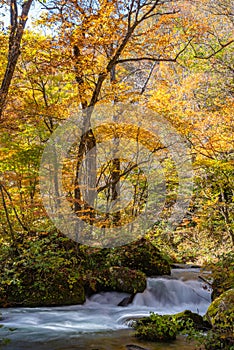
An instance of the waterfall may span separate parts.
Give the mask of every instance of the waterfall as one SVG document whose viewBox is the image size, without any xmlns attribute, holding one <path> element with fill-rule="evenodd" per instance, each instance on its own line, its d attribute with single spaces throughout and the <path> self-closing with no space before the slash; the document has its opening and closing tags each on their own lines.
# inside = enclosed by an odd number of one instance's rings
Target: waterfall
<svg viewBox="0 0 234 350">
<path fill-rule="evenodd" d="M 143 306 L 152 307 L 159 310 L 160 312 L 169 313 L 173 313 L 173 310 L 177 311 L 177 309 L 189 309 L 192 311 L 199 313 L 199 307 L 201 308 L 200 312 L 204 313 L 207 306 L 210 302 L 210 292 L 205 285 L 195 280 L 184 281 L 180 280 L 169 279 L 161 278 L 149 278 L 147 282 L 147 289 L 142 293 L 138 293 L 133 300 L 133 304 Z"/>
<path fill-rule="evenodd" d="M 185 281 L 178 279 L 165 278 L 161 277 L 162 278 L 147 278 L 147 287 L 143 293 L 137 293 L 134 298 L 132 303 L 128 305 L 127 309 L 146 309 L 150 308 L 156 312 L 163 314 L 170 314 L 182 311 L 186 309 L 202 314 L 204 314 L 211 301 L 211 292 L 205 284 L 196 280 L 189 280 Z M 103 292 L 92 295 L 87 301 L 86 306 L 109 305 L 116 306 L 125 298 L 130 295 L 126 293 L 108 292 Z"/>
<path fill-rule="evenodd" d="M 61 349 L 59 344 L 57 348 L 55 344 L 63 342 L 65 345 L 63 349 L 71 349 L 66 346 L 66 342 L 79 338 L 81 340 L 85 335 L 100 334 L 107 332 L 126 329 L 131 325 L 132 321 L 140 317 L 146 316 L 153 312 L 160 314 L 172 314 L 183 311 L 187 309 L 204 315 L 210 303 L 211 297 L 211 292 L 205 284 L 195 280 L 187 280 L 159 277 L 157 278 L 148 278 L 146 290 L 142 293 L 137 293 L 134 298 L 131 304 L 125 307 L 117 305 L 130 294 L 114 292 L 104 292 L 95 294 L 88 299 L 84 305 L 78 305 L 59 307 L 17 308 L 1 309 L 3 319 L 0 323 L 4 325 L 0 330 L 0 338 L 8 338 L 12 341 L 3 350 L 19 350 L 32 349 L 36 350 L 49 349 L 45 344 L 53 343 L 53 349 Z M 14 331 L 9 331 L 9 329 L 14 329 Z M 34 344 L 39 344 L 38 347 Z"/>
</svg>

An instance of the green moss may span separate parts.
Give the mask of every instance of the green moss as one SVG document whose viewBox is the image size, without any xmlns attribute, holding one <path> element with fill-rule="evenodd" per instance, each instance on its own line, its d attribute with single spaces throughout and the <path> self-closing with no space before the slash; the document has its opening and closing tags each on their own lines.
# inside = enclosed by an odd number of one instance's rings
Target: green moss
<svg viewBox="0 0 234 350">
<path fill-rule="evenodd" d="M 162 342 L 166 342 L 171 341 L 176 339 L 177 331 L 178 333 L 177 323 L 167 316 L 163 316 L 156 314 L 151 314 L 151 317 L 143 318 L 135 322 L 134 327 L 135 331 L 135 336 L 141 339 L 149 341 Z"/>
<path fill-rule="evenodd" d="M 214 328 L 219 328 L 226 332 L 234 334 L 234 289 L 229 289 L 231 290 L 228 290 L 222 294 L 212 302 L 207 311 L 206 317 L 210 322 Z"/>
<path fill-rule="evenodd" d="M 211 328 L 211 327 L 208 321 L 204 320 L 202 316 L 196 313 L 194 313 L 189 310 L 186 310 L 177 314 L 173 315 L 174 320 L 178 322 L 178 329 L 179 331 L 183 331 L 187 329 L 188 324 L 195 330 L 206 330 Z"/>
<path fill-rule="evenodd" d="M 208 333 L 203 342 L 205 349 L 210 350 L 219 350 L 223 349 L 228 350 L 234 350 L 234 289 L 230 289 L 222 294 L 212 302 L 207 311 L 205 318 L 210 322 L 212 326 L 212 330 Z"/>
<path fill-rule="evenodd" d="M 130 294 L 144 291 L 146 287 L 146 278 L 145 274 L 139 271 L 132 270 L 128 268 L 124 267 L 119 267 L 113 266 L 115 267 L 110 267 L 105 269 L 93 271 L 91 277 L 87 281 L 86 289 L 89 295 L 95 292 L 104 291 L 112 291 L 110 290 L 116 291 L 130 293 Z"/>
<path fill-rule="evenodd" d="M 147 276 L 166 275 L 170 275 L 170 263 L 168 257 L 161 253 L 159 249 L 144 238 L 139 240 L 128 245 L 113 249 L 112 249 L 107 257 L 109 260 L 111 265 L 120 266 L 124 266 L 134 270 L 138 270 L 144 272 Z"/>
<path fill-rule="evenodd" d="M 44 272 L 36 270 L 25 268 L 18 280 L 18 283 L 13 283 L 5 287 L 4 291 L 1 295 L 1 306 L 27 306 L 25 307 L 67 305 L 76 304 L 81 304 L 85 302 L 85 295 L 83 283 L 79 277 L 71 277 L 72 275 L 70 270 L 65 268 L 58 271 L 51 268 Z"/>
<path fill-rule="evenodd" d="M 158 342 L 165 341 L 170 341 L 176 339 L 177 334 L 185 334 L 192 338 L 192 336 L 199 334 L 201 330 L 206 330 L 210 328 L 208 322 L 203 320 L 202 316 L 199 315 L 188 310 L 182 312 L 174 315 L 160 315 L 152 313 L 149 317 L 145 317 L 140 319 L 133 324 L 133 326 L 136 331 L 135 336 L 145 340 Z"/>
<path fill-rule="evenodd" d="M 2 307 L 11 306 L 43 306 L 58 305 L 79 304 L 85 302 L 85 297 L 84 288 L 82 280 L 82 273 L 81 264 L 83 260 L 83 253 L 75 242 L 71 242 L 67 237 L 63 237 L 56 232 L 48 236 L 21 236 L 16 253 L 10 245 L 4 247 L 3 254 L 0 253 L 1 264 L 0 267 L 0 304 Z"/>
</svg>

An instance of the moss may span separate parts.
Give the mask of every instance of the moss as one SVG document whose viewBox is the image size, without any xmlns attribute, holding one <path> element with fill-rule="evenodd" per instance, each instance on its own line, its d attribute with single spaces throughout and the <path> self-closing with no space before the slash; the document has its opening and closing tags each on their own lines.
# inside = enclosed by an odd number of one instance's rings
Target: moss
<svg viewBox="0 0 234 350">
<path fill-rule="evenodd" d="M 146 287 L 146 278 L 145 274 L 139 271 L 132 270 L 128 268 L 124 267 L 111 267 L 97 271 L 91 272 L 92 273 L 91 277 L 87 281 L 86 287 L 86 291 L 90 294 L 101 291 L 116 291 L 130 293 L 130 294 L 144 291 Z"/>
<path fill-rule="evenodd" d="M 206 314 L 206 317 L 210 322 L 214 328 L 218 328 L 222 327 L 223 330 L 227 329 L 225 330 L 232 332 L 234 335 L 234 289 L 230 289 L 225 292 L 220 296 L 213 301 L 209 307 Z"/>
<path fill-rule="evenodd" d="M 144 238 L 143 238 L 131 244 L 113 249 L 111 251 L 107 257 L 109 260 L 111 265 L 120 266 L 124 266 L 134 270 L 138 270 L 144 272 L 147 276 L 166 275 L 170 275 L 170 263 L 168 257 L 161 253 L 159 249 Z"/>
<path fill-rule="evenodd" d="M 234 288 L 226 291 L 213 301 L 209 307 L 205 316 L 206 319 L 210 322 L 212 326 L 212 330 L 208 334 L 205 340 L 205 349 L 209 350 L 230 349 L 234 350 Z"/>
<path fill-rule="evenodd" d="M 176 339 L 177 329 L 177 323 L 165 315 L 163 316 L 155 314 L 151 314 L 151 317 L 143 318 L 135 322 L 133 326 L 136 331 L 135 336 L 141 339 L 149 341 L 162 342 L 166 342 L 171 341 Z"/>
<path fill-rule="evenodd" d="M 13 283 L 8 286 L 2 291 L 1 296 L 0 305 L 4 307 L 17 306 L 35 307 L 36 306 L 55 306 L 62 305 L 81 304 L 85 302 L 85 295 L 83 283 L 80 278 L 71 278 L 71 271 L 65 268 L 58 271 L 53 270 L 55 269 L 49 269 L 45 272 L 25 268 L 18 280 L 18 283 L 14 284 Z"/>
<path fill-rule="evenodd" d="M 211 328 L 211 327 L 208 321 L 204 320 L 202 316 L 196 313 L 194 313 L 189 310 L 186 310 L 177 314 L 173 315 L 173 317 L 178 323 L 178 329 L 179 331 L 183 331 L 186 329 L 188 322 L 186 321 L 191 321 L 190 324 L 190 326 L 194 328 L 196 330 L 207 330 Z"/>
<path fill-rule="evenodd" d="M 165 341 L 170 341 L 176 339 L 177 334 L 184 334 L 191 335 L 196 334 L 202 330 L 206 330 L 210 328 L 208 322 L 203 320 L 202 316 L 199 315 L 188 310 L 182 312 L 174 315 L 160 315 L 152 313 L 149 317 L 145 317 L 138 320 L 134 322 L 133 326 L 136 331 L 135 336 L 145 340 L 158 342 Z"/>
</svg>

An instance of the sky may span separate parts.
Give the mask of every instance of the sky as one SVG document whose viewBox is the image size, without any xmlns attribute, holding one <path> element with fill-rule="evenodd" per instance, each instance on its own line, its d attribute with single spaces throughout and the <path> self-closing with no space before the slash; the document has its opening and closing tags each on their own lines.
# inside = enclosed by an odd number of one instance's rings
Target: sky
<svg viewBox="0 0 234 350">
<path fill-rule="evenodd" d="M 32 21 L 35 19 L 39 18 L 40 14 L 42 10 L 42 5 L 36 1 L 33 2 L 35 3 L 33 3 L 29 13 L 29 17 L 26 26 L 28 28 L 32 27 Z M 8 7 L 8 10 L 0 8 L 0 30 L 6 29 L 9 26 L 10 22 L 10 12 Z"/>
</svg>

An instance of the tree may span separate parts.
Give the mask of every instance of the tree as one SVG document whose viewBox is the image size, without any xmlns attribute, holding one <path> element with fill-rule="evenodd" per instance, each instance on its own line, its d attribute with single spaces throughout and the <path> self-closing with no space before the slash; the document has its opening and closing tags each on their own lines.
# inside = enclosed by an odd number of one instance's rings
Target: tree
<svg viewBox="0 0 234 350">
<path fill-rule="evenodd" d="M 170 2 L 148 1 L 138 2 L 134 0 L 126 2 L 112 1 L 99 1 L 94 7 L 88 2 L 82 4 L 71 2 L 59 6 L 59 2 L 53 2 L 54 6 L 50 5 L 55 11 L 46 18 L 47 24 L 56 23 L 60 28 L 60 35 L 59 44 L 64 46 L 64 41 L 70 43 L 73 53 L 79 101 L 84 112 L 82 139 L 78 148 L 76 171 L 74 186 L 74 211 L 83 216 L 85 211 L 92 215 L 92 205 L 83 204 L 78 177 L 80 172 L 83 158 L 93 149 L 96 144 L 95 136 L 90 124 L 91 117 L 93 109 L 98 102 L 103 100 L 105 94 L 105 100 L 120 101 L 124 99 L 121 95 L 126 94 L 126 84 L 121 82 L 129 73 L 130 64 L 134 69 L 143 62 L 176 62 L 189 45 L 191 40 L 191 33 L 176 33 L 177 23 L 176 19 L 183 13 L 183 8 L 178 3 L 177 8 Z M 88 181 L 87 185 L 88 197 L 93 199 L 92 190 L 94 186 L 94 180 L 87 175 Z M 118 181 L 111 181 L 108 186 L 112 186 L 112 198 L 116 201 L 116 188 Z M 150 66 L 150 74 L 146 77 L 142 91 L 144 92 L 152 71 Z M 90 164 L 89 168 L 91 174 L 95 174 L 95 170 L 90 168 L 91 164 L 95 167 L 94 161 L 87 159 Z M 116 164 L 111 173 L 117 175 L 119 171 L 119 165 Z M 116 180 L 120 177 L 116 176 Z"/>
<path fill-rule="evenodd" d="M 6 206 L 1 208 L 1 228 L 7 236 L 11 232 L 25 233 L 40 230 L 44 230 L 48 223 L 44 220 L 45 214 L 39 195 L 39 170 L 40 160 L 44 144 L 62 120 L 66 119 L 73 106 L 73 87 L 70 81 L 72 78 L 62 73 L 56 73 L 55 69 L 62 60 L 62 52 L 58 51 L 51 43 L 51 38 L 38 33 L 26 31 L 21 44 L 21 54 L 14 75 L 14 81 L 8 95 L 7 117 L 3 122 L 0 140 L 1 145 L 0 156 L 0 172 L 1 176 L 0 181 L 2 191 L 0 203 Z M 5 41 L 2 41 L 2 48 L 8 38 L 4 37 Z"/>
<path fill-rule="evenodd" d="M 189 141 L 194 160 L 195 174 L 195 186 L 193 203 L 174 239 L 175 246 L 184 246 L 187 239 L 189 250 L 191 243 L 196 244 L 198 249 L 217 250 L 217 244 L 221 248 L 233 245 L 233 134 L 233 119 L 232 115 L 233 103 L 233 82 L 232 75 L 233 65 L 232 44 L 230 38 L 232 23 L 228 20 L 221 23 L 212 17 L 207 17 L 210 28 L 212 28 L 210 41 L 205 42 L 206 46 L 202 46 L 196 49 L 193 42 L 192 51 L 188 50 L 181 58 L 182 65 L 161 64 L 160 70 L 156 76 L 157 88 L 152 84 L 150 93 L 151 97 L 149 101 L 151 107 L 170 121 Z M 221 39 L 231 43 L 224 49 L 218 51 L 208 59 L 203 59 L 207 54 L 207 47 L 213 53 Z M 199 50 L 198 58 L 193 58 L 194 52 Z M 207 240 L 201 247 L 200 242 L 204 242 L 204 236 Z M 206 24 L 206 18 L 203 23 Z"/>
<path fill-rule="evenodd" d="M 72 164 L 64 164 L 66 175 L 72 167 L 72 179 L 67 178 L 68 197 L 75 212 L 92 220 L 92 205 L 84 204 L 78 176 L 85 157 L 99 140 L 97 134 L 90 124 L 93 108 L 104 102 L 123 102 L 147 105 L 169 120 L 190 142 L 191 151 L 201 167 L 198 207 L 205 207 L 201 192 L 214 191 L 212 173 L 210 177 L 210 187 L 205 185 L 205 175 L 210 169 L 209 157 L 213 157 L 212 162 L 216 173 L 222 152 L 229 152 L 231 122 L 230 117 L 232 89 L 231 84 L 231 47 L 230 14 L 223 16 L 215 12 L 211 14 L 207 9 L 217 10 L 217 5 L 205 0 L 200 2 L 144 1 L 91 1 L 78 2 L 53 0 L 42 4 L 46 10 L 35 25 L 37 29 L 46 28 L 48 34 L 44 36 L 37 33 L 26 32 L 20 45 L 21 49 L 14 75 L 14 84 L 8 94 L 7 119 L 4 124 L 5 139 L 0 139 L 5 149 L 1 155 L 4 186 L 11 196 L 15 208 L 20 215 L 24 212 L 30 197 L 34 206 L 38 207 L 38 163 L 33 155 L 35 143 L 39 145 L 37 154 L 40 154 L 44 144 L 56 128 L 68 118 L 70 111 L 74 111 L 77 106 L 83 113 L 82 126 L 84 131 L 81 143 L 71 150 Z M 117 156 L 113 161 L 96 173 L 102 180 L 87 176 L 86 188 L 87 194 L 95 186 L 107 201 L 118 201 L 120 179 L 126 174 L 134 184 L 138 181 L 136 188 L 135 205 L 137 213 L 137 202 L 143 192 L 145 178 L 130 162 L 121 163 Z M 175 199 L 176 177 L 175 171 L 171 171 L 172 164 L 168 164 L 168 181 L 171 205 Z M 4 192 L 5 203 L 14 229 L 18 225 L 9 196 Z M 2 34 L 1 39 L 7 60 L 7 34 Z M 32 226 L 34 216 L 28 210 L 24 221 Z M 225 128 L 218 125 L 217 118 L 221 110 Z M 7 162 L 14 165 L 17 175 L 5 167 Z M 121 218 L 118 212 L 109 219 L 118 222 Z M 16 177 L 23 179 L 20 186 L 11 180 Z M 35 186 L 31 188 L 28 180 L 30 172 Z M 5 75 L 5 67 L 1 65 L 1 75 Z M 206 125 L 208 120 L 211 126 L 207 133 Z M 228 202 L 228 213 L 232 211 Z M 218 141 L 217 134 L 223 135 Z M 157 144 L 159 154 L 161 145 Z M 223 18 L 229 18 L 223 24 Z M 215 205 L 209 205 L 211 210 Z"/>
<path fill-rule="evenodd" d="M 8 46 L 7 66 L 6 66 L 5 70 L 0 89 L 0 121 L 2 117 L 3 110 L 5 106 L 9 89 L 13 76 L 19 56 L 20 56 L 20 51 L 21 41 L 24 33 L 25 27 L 30 9 L 33 2 L 33 0 L 27 0 L 22 3 L 21 8 L 21 12 L 19 15 L 20 6 L 16 0 L 11 0 L 9 8 L 10 8 L 10 30 Z"/>
</svg>

